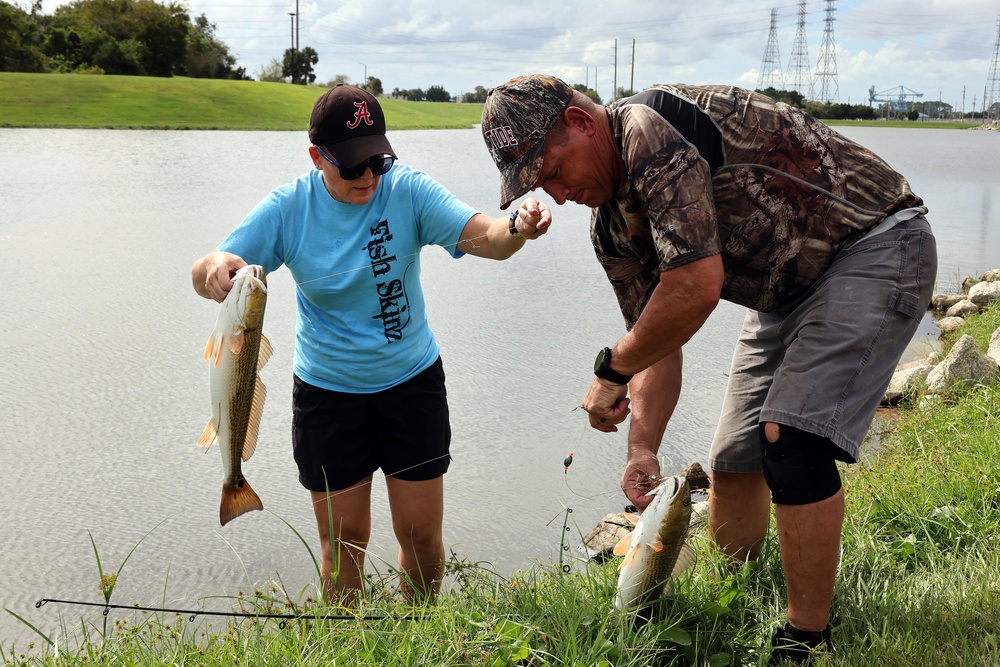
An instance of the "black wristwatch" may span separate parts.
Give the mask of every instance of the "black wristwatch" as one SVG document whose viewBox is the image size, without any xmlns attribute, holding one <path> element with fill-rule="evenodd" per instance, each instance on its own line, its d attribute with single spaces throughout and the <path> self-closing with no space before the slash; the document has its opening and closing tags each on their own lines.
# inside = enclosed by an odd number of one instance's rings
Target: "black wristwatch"
<svg viewBox="0 0 1000 667">
<path fill-rule="evenodd" d="M 633 375 L 624 375 L 614 370 L 610 367 L 611 361 L 611 349 L 606 347 L 597 354 L 594 367 L 594 374 L 599 378 L 621 385 L 626 385 L 632 379 Z"/>
<path fill-rule="evenodd" d="M 518 231 L 516 226 L 516 222 L 518 218 L 518 210 L 516 209 L 512 211 L 509 217 L 509 231 L 510 235 L 522 238 L 524 238 L 522 234 Z"/>
</svg>

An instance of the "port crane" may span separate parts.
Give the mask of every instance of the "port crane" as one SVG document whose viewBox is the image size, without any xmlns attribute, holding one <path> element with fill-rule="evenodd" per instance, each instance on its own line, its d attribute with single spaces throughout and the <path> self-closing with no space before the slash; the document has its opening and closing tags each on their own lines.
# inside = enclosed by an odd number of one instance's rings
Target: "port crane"
<svg viewBox="0 0 1000 667">
<path fill-rule="evenodd" d="M 909 111 L 912 107 L 913 102 L 915 98 L 923 97 L 923 93 L 916 92 L 901 85 L 896 87 L 876 93 L 874 85 L 869 90 L 869 102 L 873 105 L 877 102 L 886 104 L 896 112 Z"/>
</svg>

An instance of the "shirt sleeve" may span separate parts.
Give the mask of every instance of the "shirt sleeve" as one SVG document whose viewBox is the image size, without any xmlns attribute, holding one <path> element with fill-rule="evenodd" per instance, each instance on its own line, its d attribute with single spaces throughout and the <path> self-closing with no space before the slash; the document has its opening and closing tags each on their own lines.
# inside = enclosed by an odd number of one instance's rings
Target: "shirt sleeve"
<svg viewBox="0 0 1000 667">
<path fill-rule="evenodd" d="M 663 271 L 719 253 L 721 248 L 710 168 L 697 149 L 672 127 L 670 123 L 647 108 L 640 106 L 630 113 L 623 124 L 622 151 L 628 178 L 635 189 L 618 204 L 633 233 L 648 233 L 658 258 L 659 270 Z M 630 218 L 642 219 L 644 229 L 638 230 Z"/>
<path fill-rule="evenodd" d="M 414 170 L 411 172 L 411 189 L 416 215 L 416 224 L 421 245 L 437 245 L 444 248 L 455 257 L 461 257 L 464 253 L 458 249 L 458 243 L 466 224 L 479 211 L 464 203 L 443 186 L 425 173 Z"/>
<path fill-rule="evenodd" d="M 267 273 L 272 273 L 284 263 L 281 248 L 282 209 L 280 205 L 280 198 L 276 192 L 272 192 L 260 202 L 228 236 L 218 245 L 217 250 L 236 254 L 249 264 L 260 264 Z"/>
</svg>

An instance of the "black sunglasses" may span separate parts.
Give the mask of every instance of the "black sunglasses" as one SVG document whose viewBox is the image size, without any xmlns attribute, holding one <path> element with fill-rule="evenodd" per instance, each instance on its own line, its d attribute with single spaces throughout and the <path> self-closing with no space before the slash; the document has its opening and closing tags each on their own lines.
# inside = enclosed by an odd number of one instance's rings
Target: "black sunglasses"
<svg viewBox="0 0 1000 667">
<path fill-rule="evenodd" d="M 316 146 L 317 150 L 322 157 L 331 164 L 339 169 L 340 177 L 345 180 L 353 180 L 361 178 L 369 168 L 375 176 L 381 176 L 388 172 L 394 163 L 396 158 L 390 155 L 382 155 L 374 156 L 359 164 L 351 167 L 346 167 L 337 162 L 329 155 L 325 151 L 322 147 Z"/>
</svg>

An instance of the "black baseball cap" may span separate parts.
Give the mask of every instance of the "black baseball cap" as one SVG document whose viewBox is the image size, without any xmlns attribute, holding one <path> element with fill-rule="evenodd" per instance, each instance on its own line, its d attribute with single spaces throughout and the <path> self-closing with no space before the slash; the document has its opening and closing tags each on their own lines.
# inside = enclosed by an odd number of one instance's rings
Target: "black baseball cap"
<svg viewBox="0 0 1000 667">
<path fill-rule="evenodd" d="M 397 157 L 387 139 L 385 119 L 380 105 L 375 97 L 363 89 L 345 84 L 338 84 L 321 95 L 314 105 L 310 118 L 309 137 L 312 144 L 328 148 L 335 158 L 345 166 L 354 166 L 376 155 L 388 154 Z"/>
</svg>

